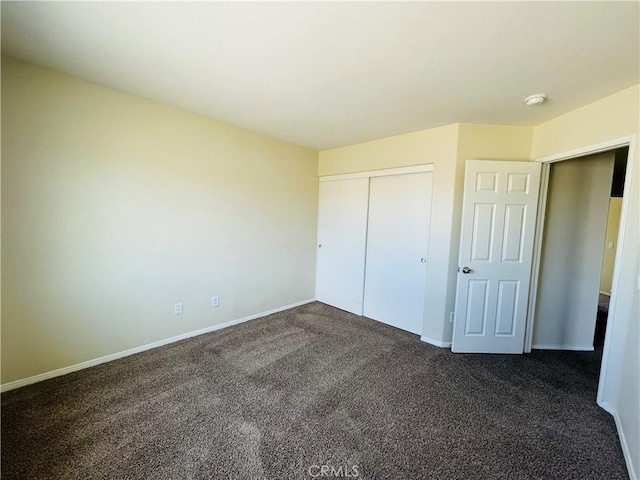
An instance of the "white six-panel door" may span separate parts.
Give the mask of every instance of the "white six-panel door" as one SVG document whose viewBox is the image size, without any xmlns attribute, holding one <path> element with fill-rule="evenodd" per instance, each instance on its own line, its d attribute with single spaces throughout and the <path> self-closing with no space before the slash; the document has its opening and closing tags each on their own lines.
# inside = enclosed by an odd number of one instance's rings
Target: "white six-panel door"
<svg viewBox="0 0 640 480">
<path fill-rule="evenodd" d="M 359 315 L 363 313 L 364 270 L 367 227 L 367 215 L 369 192 L 369 178 L 357 178 L 353 179 L 320 182 L 319 193 L 317 263 L 316 300 Z"/>
<path fill-rule="evenodd" d="M 534 232 L 538 200 L 541 165 L 536 162 L 470 161 L 466 162 L 463 210 L 453 341 L 452 348 L 453 352 L 486 353 L 523 353 L 528 296 L 532 263 Z"/>
<path fill-rule="evenodd" d="M 431 209 L 432 172 L 422 172 L 408 174 L 376 177 L 371 178 L 369 207 L 364 304 L 364 315 L 368 317 L 417 334 L 422 334 L 424 310 L 428 244 Z"/>
</svg>

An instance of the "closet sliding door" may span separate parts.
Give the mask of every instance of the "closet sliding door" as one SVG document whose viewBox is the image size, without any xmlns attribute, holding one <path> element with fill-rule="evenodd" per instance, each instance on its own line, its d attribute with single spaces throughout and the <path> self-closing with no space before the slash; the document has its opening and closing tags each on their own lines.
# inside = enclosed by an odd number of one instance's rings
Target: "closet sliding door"
<svg viewBox="0 0 640 480">
<path fill-rule="evenodd" d="M 340 180 L 320 181 L 319 188 L 318 233 L 317 258 L 316 300 L 359 315 L 363 314 L 363 300 L 365 257 L 367 229 L 367 213 L 369 193 L 369 178 L 357 178 Z"/>
<path fill-rule="evenodd" d="M 368 317 L 417 334 L 422 334 L 426 283 L 428 243 L 430 223 L 432 187 L 432 171 L 406 174 L 373 177 L 370 181 L 364 303 L 364 315 Z"/>
</svg>

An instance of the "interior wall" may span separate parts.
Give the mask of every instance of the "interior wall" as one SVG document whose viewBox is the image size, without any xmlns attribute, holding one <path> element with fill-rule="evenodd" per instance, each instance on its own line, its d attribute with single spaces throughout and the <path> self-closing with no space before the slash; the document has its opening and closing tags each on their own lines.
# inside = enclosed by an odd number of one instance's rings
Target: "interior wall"
<svg viewBox="0 0 640 480">
<path fill-rule="evenodd" d="M 138 98 L 58 73 L 5 58 L 2 62 L 2 382 L 6 383 L 228 321 L 313 298 L 314 290 L 318 184 L 317 177 L 317 152 Z M 174 303 L 184 303 L 184 315 L 174 316 Z M 220 308 L 211 308 L 211 296 L 219 295 Z"/>
<path fill-rule="evenodd" d="M 427 260 L 427 275 L 425 313 L 423 336 L 436 342 L 443 342 L 443 332 L 450 309 L 448 283 L 452 274 L 450 269 L 452 250 L 452 219 L 454 200 L 454 188 L 456 176 L 456 159 L 458 132 L 458 125 L 447 126 L 336 149 L 319 152 L 318 171 L 319 176 L 347 173 L 424 164 L 433 164 L 433 195 L 431 227 Z"/>
<path fill-rule="evenodd" d="M 610 310 L 607 335 L 609 353 L 608 362 L 603 366 L 606 380 L 602 387 L 602 404 L 616 416 L 629 468 L 633 476 L 640 472 L 640 413 L 638 393 L 640 389 L 640 346 L 638 306 L 640 302 L 640 292 L 638 286 L 638 276 L 640 272 L 639 238 L 640 230 L 640 162 L 638 156 L 638 147 L 635 142 L 630 150 L 633 157 L 632 169 L 627 171 L 628 178 L 625 193 L 625 203 L 628 210 L 628 222 L 624 231 L 624 245 L 620 245 L 620 268 L 615 312 Z M 535 127 L 532 145 L 532 158 L 541 159 L 629 136 L 636 138 L 640 132 L 640 85 L 636 85 Z"/>
<path fill-rule="evenodd" d="M 610 197 L 609 202 L 604 250 L 601 276 L 599 289 L 601 293 L 610 294 L 612 285 L 613 273 L 617 248 L 617 243 L 620 223 L 620 219 L 622 204 L 622 197 Z"/>
<path fill-rule="evenodd" d="M 533 129 L 528 127 L 464 124 L 455 124 L 331 150 L 320 151 L 318 172 L 320 176 L 423 164 L 433 164 L 433 203 L 428 261 L 425 316 L 422 338 L 435 343 L 445 345 L 451 342 L 452 330 L 450 315 L 454 310 L 463 186 L 464 182 L 464 162 L 469 159 L 514 160 L 529 160 Z"/>
<path fill-rule="evenodd" d="M 577 350 L 592 350 L 598 304 L 600 277 L 604 254 L 603 247 L 605 238 L 614 161 L 614 152 L 607 152 L 586 157 L 568 160 L 552 164 L 549 178 L 535 322 L 533 336 L 533 348 Z"/>
</svg>

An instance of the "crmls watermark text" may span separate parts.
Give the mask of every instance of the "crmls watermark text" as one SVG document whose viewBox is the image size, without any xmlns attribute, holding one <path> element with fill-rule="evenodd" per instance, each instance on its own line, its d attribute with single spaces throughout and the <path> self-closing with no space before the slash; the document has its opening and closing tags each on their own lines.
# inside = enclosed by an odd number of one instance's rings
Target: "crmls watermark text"
<svg viewBox="0 0 640 480">
<path fill-rule="evenodd" d="M 347 466 L 319 465 L 313 465 L 308 468 L 309 475 L 314 478 L 359 478 L 359 465 Z"/>
</svg>

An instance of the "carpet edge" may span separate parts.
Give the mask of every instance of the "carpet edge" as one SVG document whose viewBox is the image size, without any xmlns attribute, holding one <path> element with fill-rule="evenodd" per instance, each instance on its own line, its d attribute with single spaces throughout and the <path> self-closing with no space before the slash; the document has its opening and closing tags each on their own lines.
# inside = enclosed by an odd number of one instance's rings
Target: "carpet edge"
<svg viewBox="0 0 640 480">
<path fill-rule="evenodd" d="M 0 392 L 2 393 L 36 383 L 109 362 L 132 355 L 190 338 L 222 329 L 284 311 L 293 308 L 314 302 L 316 298 L 312 298 L 266 311 L 261 312 L 227 322 L 221 323 L 154 342 L 111 354 L 46 372 L 10 382 L 0 385 Z"/>
</svg>

